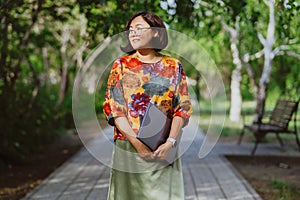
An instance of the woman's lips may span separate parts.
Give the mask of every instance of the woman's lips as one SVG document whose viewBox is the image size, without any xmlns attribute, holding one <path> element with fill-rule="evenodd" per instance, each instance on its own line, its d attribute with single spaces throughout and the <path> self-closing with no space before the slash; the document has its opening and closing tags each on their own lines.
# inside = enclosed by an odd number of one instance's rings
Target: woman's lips
<svg viewBox="0 0 300 200">
<path fill-rule="evenodd" d="M 132 43 L 133 42 L 137 42 L 140 41 L 140 38 L 136 37 L 135 37 L 131 38 Z"/>
</svg>

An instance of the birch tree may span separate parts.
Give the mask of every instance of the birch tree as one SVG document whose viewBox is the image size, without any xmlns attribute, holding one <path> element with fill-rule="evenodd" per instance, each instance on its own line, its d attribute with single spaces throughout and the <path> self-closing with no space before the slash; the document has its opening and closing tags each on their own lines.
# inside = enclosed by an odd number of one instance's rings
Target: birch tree
<svg viewBox="0 0 300 200">
<path fill-rule="evenodd" d="M 291 39 L 287 36 L 279 41 L 282 43 L 275 47 L 276 39 L 275 33 L 276 25 L 276 13 L 281 13 L 275 11 L 275 7 L 276 3 L 275 0 L 264 0 L 264 3 L 267 5 L 269 13 L 269 19 L 267 29 L 266 36 L 259 32 L 258 34 L 258 38 L 263 47 L 264 60 L 263 69 L 262 73 L 260 77 L 258 86 L 257 95 L 256 106 L 254 116 L 254 123 L 260 123 L 264 115 L 265 108 L 265 104 L 267 96 L 268 86 L 270 82 L 273 63 L 275 57 L 281 54 L 285 54 L 289 56 L 292 56 L 299 59 L 299 54 L 296 52 L 291 50 L 291 45 L 297 41 L 299 43 L 299 37 Z M 285 12 L 288 12 L 288 7 L 289 1 L 284 1 L 284 6 Z M 293 2 L 296 7 L 300 6 Z"/>
<path fill-rule="evenodd" d="M 231 96 L 230 119 L 234 121 L 238 121 L 240 116 L 241 100 L 240 90 L 241 72 L 242 67 L 245 67 L 248 76 L 253 88 L 256 106 L 253 123 L 257 123 L 261 122 L 264 112 L 268 86 L 270 82 L 273 61 L 276 56 L 281 55 L 293 56 L 295 58 L 299 59 L 299 54 L 291 49 L 291 45 L 299 40 L 295 38 L 290 39 L 288 36 L 282 36 L 282 27 L 278 28 L 280 40 L 278 41 L 279 45 L 275 48 L 274 47 L 276 40 L 276 15 L 275 8 L 276 4 L 274 0 L 267 0 L 263 2 L 267 5 L 269 11 L 268 16 L 269 19 L 267 25 L 266 37 L 263 36 L 262 33 L 258 32 L 257 36 L 264 49 L 262 49 L 252 55 L 248 52 L 244 52 L 244 55 L 241 56 L 241 49 L 246 49 L 242 47 L 238 47 L 240 30 L 239 24 L 237 20 L 234 28 L 230 27 L 222 20 L 223 28 L 229 33 L 231 45 L 230 45 L 234 63 L 236 67 L 232 72 L 231 81 Z M 263 69 L 260 77 L 255 74 L 253 68 L 249 62 L 253 60 L 261 58 L 264 55 Z M 288 12 L 291 7 L 289 7 L 289 3 L 294 3 L 285 0 L 283 10 L 277 13 L 282 18 L 286 18 L 283 13 Z M 249 29 L 244 29 L 243 35 L 246 35 L 245 32 Z M 250 4 L 246 5 L 249 7 L 254 5 Z M 246 36 L 250 39 L 251 35 Z M 260 81 L 256 81 L 258 77 Z M 297 7 L 297 4 L 293 5 Z M 253 27 L 257 29 L 259 27 Z M 280 4 L 276 5 L 279 7 Z"/>
<path fill-rule="evenodd" d="M 266 0 L 264 1 L 267 6 L 268 6 L 269 10 L 269 19 L 266 37 L 264 37 L 260 32 L 258 35 L 259 40 L 263 46 L 264 56 L 264 62 L 263 71 L 259 81 L 258 98 L 256 103 L 256 107 L 254 117 L 254 122 L 256 122 L 261 123 L 264 112 L 265 104 L 267 93 L 267 87 L 270 81 L 270 77 L 272 68 L 272 62 L 274 58 L 274 55 L 272 51 L 273 50 L 273 46 L 275 42 L 275 9 L 274 11 L 275 4 L 275 0 Z"/>
<path fill-rule="evenodd" d="M 236 16 L 234 27 L 229 26 L 222 18 L 221 21 L 222 25 L 225 30 L 229 35 L 230 39 L 230 48 L 233 60 L 235 67 L 231 74 L 230 91 L 230 107 L 229 116 L 230 120 L 236 122 L 240 121 L 241 112 L 242 108 L 242 93 L 241 89 L 242 73 L 242 68 L 245 68 L 254 91 L 254 99 L 257 100 L 257 94 L 256 94 L 258 86 L 255 80 L 255 75 L 251 66 L 249 63 L 251 61 L 260 58 L 263 54 L 262 50 L 251 55 L 250 49 L 240 47 L 240 39 L 241 41 L 240 33 L 241 35 L 240 26 L 241 16 Z M 245 37 L 245 31 L 243 31 L 243 37 Z M 241 44 L 245 45 L 246 41 Z M 241 19 L 245 21 L 245 18 Z M 243 52 L 240 50 L 243 49 Z"/>
<path fill-rule="evenodd" d="M 218 18 L 221 23 L 223 28 L 229 35 L 230 45 L 230 49 L 233 61 L 232 61 L 235 67 L 231 72 L 230 89 L 230 106 L 229 117 L 231 121 L 239 122 L 242 108 L 242 95 L 241 90 L 242 72 L 242 68 L 245 61 L 242 58 L 240 49 L 239 44 L 240 46 L 240 21 L 245 19 L 241 19 L 240 14 L 245 8 L 245 4 L 243 1 L 239 4 L 235 5 L 228 3 L 225 6 L 225 2 L 219 1 L 216 6 L 213 7 L 214 10 L 222 10 L 218 12 Z M 231 26 L 230 27 L 229 23 L 234 25 Z M 249 53 L 248 51 L 243 53 Z M 224 20 L 227 19 L 227 22 Z"/>
</svg>

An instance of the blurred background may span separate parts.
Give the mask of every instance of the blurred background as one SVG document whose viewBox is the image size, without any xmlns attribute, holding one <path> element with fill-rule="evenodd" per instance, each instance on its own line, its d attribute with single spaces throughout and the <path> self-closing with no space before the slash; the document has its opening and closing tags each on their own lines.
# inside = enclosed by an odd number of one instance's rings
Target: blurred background
<svg viewBox="0 0 300 200">
<path fill-rule="evenodd" d="M 221 0 L 213 1 L 191 0 L 129 0 L 125 1 L 85 0 L 66 0 L 62 1 L 46 0 L 1 0 L 0 63 L 0 170 L 5 171 L 7 167 L 26 163 L 32 155 L 48 151 L 49 145 L 70 133 L 76 136 L 75 128 L 72 115 L 72 95 L 73 83 L 77 72 L 82 66 L 87 55 L 103 40 L 123 31 L 127 20 L 133 13 L 143 10 L 149 10 L 161 17 L 169 28 L 186 34 L 198 42 L 210 55 L 215 62 L 222 75 L 228 99 L 226 121 L 230 122 L 225 125 L 221 136 L 237 136 L 241 126 L 241 115 L 245 110 L 249 121 L 260 122 L 265 112 L 272 109 L 282 92 L 292 88 L 292 97 L 299 98 L 300 73 L 300 5 L 299 1 L 285 0 Z M 203 114 L 200 126 L 205 130 L 208 126 L 209 118 L 205 119 L 205 114 L 210 112 L 208 107 L 210 95 L 200 73 L 186 61 L 184 65 L 186 74 L 195 83 L 190 86 L 196 92 L 200 105 L 200 110 Z M 104 86 L 97 92 L 95 108 L 99 115 L 99 121 L 103 121 L 102 108 Z"/>
</svg>

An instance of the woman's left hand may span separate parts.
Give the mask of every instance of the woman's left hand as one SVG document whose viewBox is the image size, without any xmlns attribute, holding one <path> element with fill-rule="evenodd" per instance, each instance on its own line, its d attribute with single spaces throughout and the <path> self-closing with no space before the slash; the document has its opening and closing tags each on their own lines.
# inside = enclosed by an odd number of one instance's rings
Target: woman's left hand
<svg viewBox="0 0 300 200">
<path fill-rule="evenodd" d="M 156 149 L 158 150 L 155 150 L 153 154 L 155 156 L 153 157 L 159 160 L 166 160 L 169 154 L 171 149 L 172 149 L 173 145 L 171 142 L 167 141 L 167 142 L 161 145 Z"/>
</svg>

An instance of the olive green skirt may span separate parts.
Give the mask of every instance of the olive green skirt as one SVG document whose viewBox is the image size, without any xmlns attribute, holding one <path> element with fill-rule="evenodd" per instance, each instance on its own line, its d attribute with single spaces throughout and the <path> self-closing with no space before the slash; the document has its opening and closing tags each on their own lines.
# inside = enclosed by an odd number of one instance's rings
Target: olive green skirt
<svg viewBox="0 0 300 200">
<path fill-rule="evenodd" d="M 184 198 L 183 181 L 181 165 L 180 159 L 177 159 L 172 165 L 162 162 L 146 162 L 139 157 L 132 145 L 128 141 L 116 140 L 114 148 L 112 166 L 110 177 L 110 183 L 108 195 L 108 200 L 155 200 L 159 199 L 166 200 L 183 200 Z"/>
</svg>

